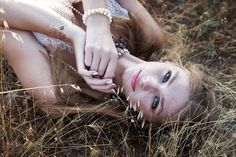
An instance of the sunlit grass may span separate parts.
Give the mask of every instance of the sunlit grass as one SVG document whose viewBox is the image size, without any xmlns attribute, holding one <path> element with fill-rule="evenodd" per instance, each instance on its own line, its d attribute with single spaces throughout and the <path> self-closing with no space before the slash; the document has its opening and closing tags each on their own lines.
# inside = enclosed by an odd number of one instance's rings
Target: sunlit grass
<svg viewBox="0 0 236 157">
<path fill-rule="evenodd" d="M 121 156 L 134 157 L 145 156 L 149 157 L 204 156 L 236 156 L 236 54 L 236 47 L 235 16 L 235 12 L 236 6 L 234 1 L 223 1 L 211 0 L 195 1 L 180 0 L 176 1 L 142 1 L 164 28 L 174 37 L 174 35 L 182 40 L 177 42 L 173 37 L 171 41 L 177 43 L 180 50 L 187 54 L 187 58 L 192 61 L 208 67 L 206 69 L 215 86 L 214 90 L 216 94 L 217 104 L 222 112 L 218 120 L 209 122 L 203 119 L 201 122 L 193 123 L 187 120 L 181 123 L 170 122 L 163 124 L 158 128 L 146 125 L 146 128 L 142 129 L 139 123 L 135 120 L 128 123 L 124 123 L 110 117 L 97 115 L 92 112 L 82 112 L 75 116 L 67 116 L 67 112 L 59 119 L 53 119 L 38 109 L 37 103 L 26 94 L 27 89 L 23 89 L 4 57 L 1 57 L 0 84 L 0 156 L 43 156 L 70 156 L 77 154 L 77 156 Z M 2 56 L 2 46 L 0 46 L 0 53 Z"/>
</svg>

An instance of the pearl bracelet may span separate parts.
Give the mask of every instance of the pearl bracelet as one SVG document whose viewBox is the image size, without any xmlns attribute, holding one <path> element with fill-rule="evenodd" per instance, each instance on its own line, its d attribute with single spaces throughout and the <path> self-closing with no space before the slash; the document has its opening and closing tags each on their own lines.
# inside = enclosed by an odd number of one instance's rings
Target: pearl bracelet
<svg viewBox="0 0 236 157">
<path fill-rule="evenodd" d="M 129 51 L 121 41 L 115 41 L 115 45 L 117 49 L 119 59 L 123 54 L 126 54 L 124 53 L 130 54 L 130 52 Z"/>
<path fill-rule="evenodd" d="M 124 49 L 118 48 L 117 47 L 118 57 L 119 58 L 124 54 L 130 54 L 129 50 L 125 48 Z"/>
<path fill-rule="evenodd" d="M 87 18 L 92 15 L 95 14 L 99 14 L 103 15 L 107 17 L 109 21 L 109 25 L 112 21 L 112 17 L 111 13 L 108 9 L 104 8 L 97 8 L 93 9 L 90 9 L 86 11 L 85 12 L 82 17 L 83 23 L 86 25 Z"/>
</svg>

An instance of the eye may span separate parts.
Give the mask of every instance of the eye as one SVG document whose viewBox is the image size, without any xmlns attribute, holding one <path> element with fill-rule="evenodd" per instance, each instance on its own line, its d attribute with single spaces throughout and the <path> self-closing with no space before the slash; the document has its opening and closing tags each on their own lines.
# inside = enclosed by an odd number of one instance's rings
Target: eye
<svg viewBox="0 0 236 157">
<path fill-rule="evenodd" d="M 166 62 L 168 59 L 164 57 L 161 57 L 160 60 L 160 62 Z"/>
<path fill-rule="evenodd" d="M 162 83 L 163 83 L 167 82 L 170 78 L 172 73 L 171 71 L 168 71 L 165 75 L 163 79 L 162 78 Z"/>
<path fill-rule="evenodd" d="M 153 110 L 157 108 L 159 104 L 159 100 L 160 100 L 158 96 L 155 96 L 152 103 L 152 108 Z"/>
</svg>

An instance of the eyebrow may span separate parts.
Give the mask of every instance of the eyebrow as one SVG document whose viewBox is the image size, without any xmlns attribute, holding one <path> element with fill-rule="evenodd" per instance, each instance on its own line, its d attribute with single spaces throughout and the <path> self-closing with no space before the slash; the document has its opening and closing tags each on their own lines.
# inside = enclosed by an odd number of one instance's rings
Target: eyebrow
<svg viewBox="0 0 236 157">
<path fill-rule="evenodd" d="M 168 85 L 168 86 L 172 84 L 174 80 L 178 77 L 179 72 L 177 70 L 176 72 L 169 82 Z"/>
</svg>

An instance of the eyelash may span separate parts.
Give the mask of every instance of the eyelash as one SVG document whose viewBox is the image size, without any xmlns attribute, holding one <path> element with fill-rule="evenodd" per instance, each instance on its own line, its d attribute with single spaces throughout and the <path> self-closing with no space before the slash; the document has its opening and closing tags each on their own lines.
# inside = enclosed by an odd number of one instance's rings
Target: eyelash
<svg viewBox="0 0 236 157">
<path fill-rule="evenodd" d="M 170 78 L 172 73 L 171 71 L 168 71 L 165 75 L 163 79 L 162 78 L 162 83 L 166 83 Z"/>
<path fill-rule="evenodd" d="M 159 102 L 160 100 L 158 96 L 155 96 L 152 103 L 152 106 L 151 106 L 153 110 L 157 108 L 159 106 Z"/>
</svg>

